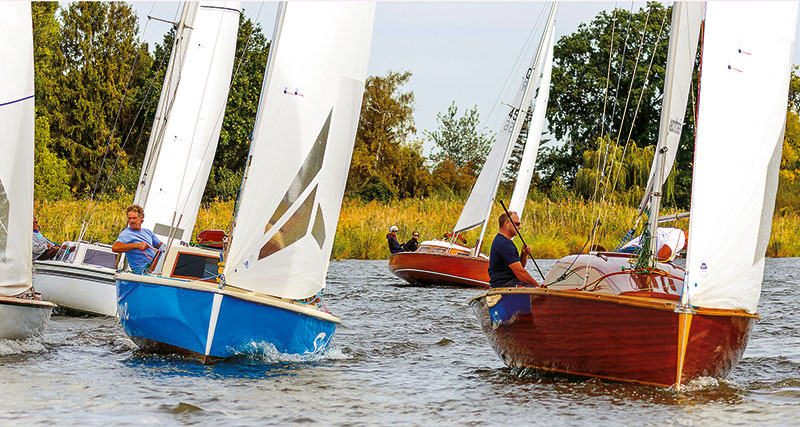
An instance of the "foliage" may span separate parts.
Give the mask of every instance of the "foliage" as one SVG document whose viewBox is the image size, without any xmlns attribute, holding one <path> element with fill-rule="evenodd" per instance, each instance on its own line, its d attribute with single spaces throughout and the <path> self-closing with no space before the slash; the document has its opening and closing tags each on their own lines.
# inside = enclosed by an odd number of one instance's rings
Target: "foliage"
<svg viewBox="0 0 800 427">
<path fill-rule="evenodd" d="M 779 183 L 776 198 L 776 210 L 781 211 L 791 211 L 800 212 L 800 118 L 795 111 L 791 110 L 787 112 L 786 125 L 783 144 L 781 164 L 779 174 Z M 795 82 L 800 81 L 800 79 L 793 72 L 792 81 Z"/>
<path fill-rule="evenodd" d="M 69 178 L 67 170 L 68 168 L 66 161 L 58 158 L 49 148 L 51 141 L 50 137 L 49 122 L 46 116 L 38 116 L 35 121 L 34 182 L 34 198 L 37 200 L 58 200 L 69 198 L 70 194 L 70 189 L 67 183 Z"/>
<path fill-rule="evenodd" d="M 548 186 L 558 178 L 570 185 L 577 175 L 584 152 L 596 150 L 599 136 L 621 141 L 634 140 L 641 146 L 655 145 L 657 141 L 670 23 L 671 9 L 652 1 L 642 10 L 631 12 L 621 9 L 599 13 L 592 22 L 580 25 L 577 31 L 560 39 L 556 46 L 550 99 L 548 105 L 549 130 L 558 140 L 567 141 L 563 146 L 543 149 L 540 162 L 545 172 L 544 180 Z M 690 126 L 685 125 L 676 164 L 679 191 L 674 203 L 688 206 L 688 196 L 694 133 Z M 686 123 L 693 123 L 692 109 L 688 107 Z M 609 72 L 609 50 L 611 50 L 610 79 L 606 77 Z M 636 108 L 640 96 L 642 105 Z M 648 66 L 653 65 L 648 75 Z"/>
<path fill-rule="evenodd" d="M 390 71 L 383 77 L 371 76 L 367 79 L 347 185 L 347 192 L 356 195 L 364 195 L 366 201 L 375 194 L 385 194 L 381 192 L 375 193 L 377 183 L 385 183 L 397 197 L 421 196 L 427 193 L 424 179 L 420 179 L 420 175 L 425 169 L 422 146 L 409 140 L 416 132 L 412 115 L 414 98 L 413 92 L 402 92 L 402 86 L 409 82 L 412 74 L 408 72 L 399 73 Z"/>
<path fill-rule="evenodd" d="M 477 175 L 490 149 L 495 137 L 487 133 L 485 129 L 479 131 L 477 128 L 480 122 L 477 106 L 465 111 L 461 117 L 457 117 L 458 109 L 454 100 L 444 114 L 438 113 L 436 117 L 438 129 L 432 132 L 426 130 L 422 133 L 433 142 L 435 150 L 430 158 L 435 163 L 439 163 L 445 160 L 449 160 L 458 168 L 470 166 L 473 177 Z"/>
</svg>

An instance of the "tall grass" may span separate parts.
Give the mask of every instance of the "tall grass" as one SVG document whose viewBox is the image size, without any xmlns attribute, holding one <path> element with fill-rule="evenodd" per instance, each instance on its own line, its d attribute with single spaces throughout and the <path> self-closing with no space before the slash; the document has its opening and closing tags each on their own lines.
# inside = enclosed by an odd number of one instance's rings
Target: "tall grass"
<svg viewBox="0 0 800 427">
<path fill-rule="evenodd" d="M 422 240 L 442 237 L 444 233 L 452 230 L 463 206 L 464 201 L 433 199 L 406 199 L 386 203 L 346 200 L 343 204 L 332 252 L 332 259 L 386 259 L 389 255 L 385 235 L 392 224 L 400 228 L 398 236 L 401 241 L 409 239 L 413 230 L 419 231 Z M 537 258 L 556 258 L 580 251 L 584 247 L 595 220 L 599 218 L 597 243 L 608 249 L 616 248 L 621 238 L 637 223 L 636 209 L 613 204 L 596 207 L 577 198 L 568 198 L 560 202 L 528 200 L 523 215 L 521 233 Z M 58 242 L 77 239 L 85 212 L 89 205 L 88 201 L 36 201 L 34 207 L 44 234 L 52 240 Z M 97 203 L 86 236 L 90 240 L 112 243 L 126 224 L 124 211 L 133 197 L 124 195 Z M 773 219 L 772 234 L 766 256 L 775 257 L 800 257 L 800 215 L 795 212 L 778 212 Z M 233 202 L 213 202 L 199 210 L 194 235 L 202 229 L 227 229 L 233 210 Z M 491 240 L 497 232 L 497 218 L 502 210 L 498 204 L 492 211 L 485 235 L 484 252 L 488 252 Z M 470 246 L 474 244 L 480 232 L 478 228 L 463 234 Z M 687 230 L 688 220 L 670 224 Z M 639 223 L 638 232 L 643 224 Z"/>
</svg>

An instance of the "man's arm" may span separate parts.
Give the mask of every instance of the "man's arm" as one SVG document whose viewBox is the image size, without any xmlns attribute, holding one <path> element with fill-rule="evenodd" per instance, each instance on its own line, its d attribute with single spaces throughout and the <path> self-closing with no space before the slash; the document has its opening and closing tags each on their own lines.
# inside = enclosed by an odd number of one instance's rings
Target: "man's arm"
<svg viewBox="0 0 800 427">
<path fill-rule="evenodd" d="M 531 286 L 539 287 L 541 286 L 527 271 L 520 262 L 516 262 L 509 265 L 512 270 L 517 278 L 524 283 Z"/>
<path fill-rule="evenodd" d="M 119 253 L 125 252 L 136 249 L 146 250 L 150 246 L 146 242 L 128 243 L 123 243 L 117 240 L 112 246 L 112 252 Z"/>
</svg>

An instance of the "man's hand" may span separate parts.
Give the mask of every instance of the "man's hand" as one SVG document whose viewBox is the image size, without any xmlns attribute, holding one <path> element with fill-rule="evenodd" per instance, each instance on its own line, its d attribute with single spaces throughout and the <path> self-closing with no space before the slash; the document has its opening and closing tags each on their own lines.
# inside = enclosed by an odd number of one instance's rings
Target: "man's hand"
<svg viewBox="0 0 800 427">
<path fill-rule="evenodd" d="M 532 252 L 531 248 L 527 245 L 524 245 L 521 250 L 520 253 L 520 257 L 524 259 L 525 258 L 529 256 Z"/>
<path fill-rule="evenodd" d="M 146 242 L 141 242 L 140 246 L 139 244 L 141 250 L 144 251 L 145 251 L 151 246 Z"/>
</svg>

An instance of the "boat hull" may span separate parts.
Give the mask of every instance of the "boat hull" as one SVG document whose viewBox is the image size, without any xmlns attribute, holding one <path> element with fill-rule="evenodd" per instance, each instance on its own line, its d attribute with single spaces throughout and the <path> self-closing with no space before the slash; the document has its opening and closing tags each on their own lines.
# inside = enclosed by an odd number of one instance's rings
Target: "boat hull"
<svg viewBox="0 0 800 427">
<path fill-rule="evenodd" d="M 49 302 L 24 299 L 12 297 L 4 297 L 0 296 L 0 339 L 13 340 L 18 340 L 42 335 L 55 305 Z"/>
<path fill-rule="evenodd" d="M 737 364 L 745 350 L 756 316 L 741 311 L 697 309 L 691 316 L 682 366 L 679 362 L 679 325 L 681 317 L 678 300 L 528 288 L 493 290 L 472 300 L 471 305 L 496 353 L 509 366 L 669 387 L 702 376 L 722 378 Z"/>
<path fill-rule="evenodd" d="M 450 286 L 473 287 L 489 289 L 488 259 L 481 257 L 458 255 L 411 252 L 404 252 L 391 255 L 389 259 L 389 268 L 392 273 L 411 284 L 418 285 L 441 285 Z"/>
<path fill-rule="evenodd" d="M 216 284 L 193 281 L 185 281 L 124 273 L 117 276 L 117 298 L 120 321 L 125 331 L 138 346 L 146 351 L 157 353 L 181 353 L 195 357 L 203 362 L 243 355 L 258 357 L 276 351 L 280 353 L 306 355 L 319 353 L 327 347 L 340 320 L 310 307 L 266 296 L 257 296 L 251 293 L 218 288 Z"/>
<path fill-rule="evenodd" d="M 116 316 L 117 310 L 116 297 L 115 270 L 96 266 L 86 266 L 60 261 L 46 261 L 42 262 L 35 262 L 34 282 L 37 290 L 45 300 L 54 302 L 62 307 L 83 313 L 105 316 Z"/>
</svg>

